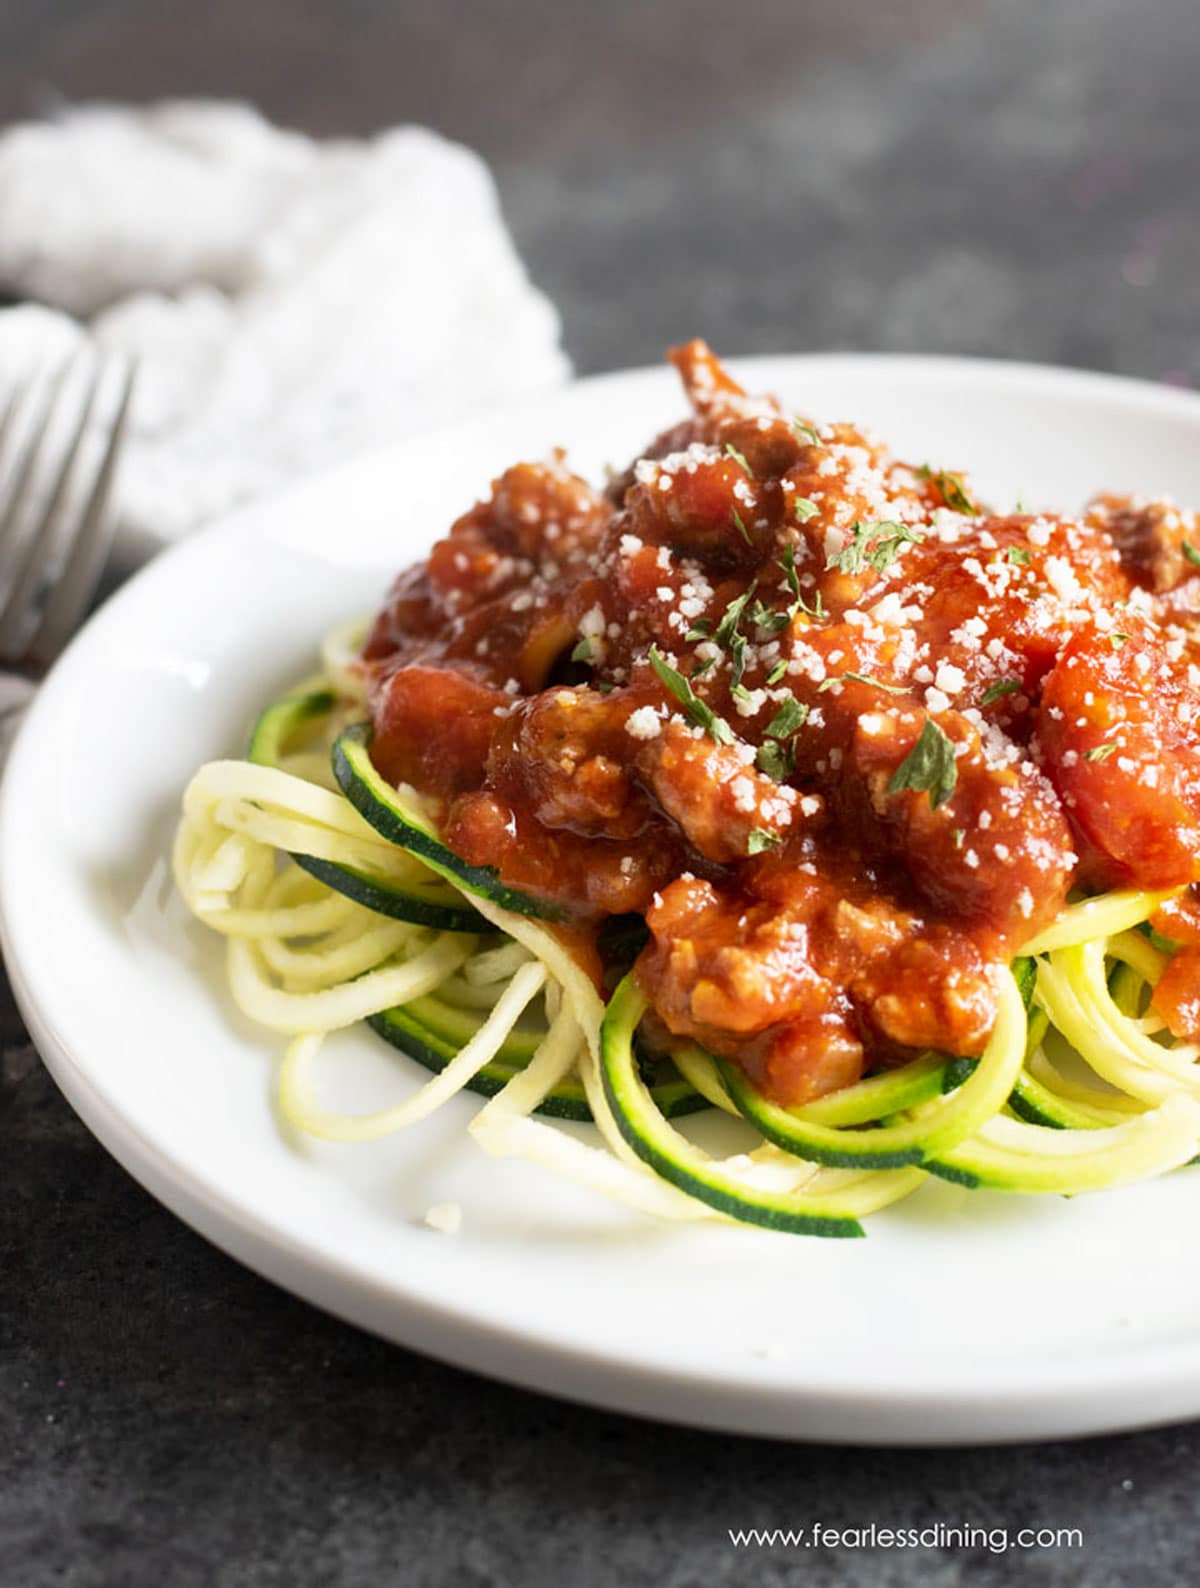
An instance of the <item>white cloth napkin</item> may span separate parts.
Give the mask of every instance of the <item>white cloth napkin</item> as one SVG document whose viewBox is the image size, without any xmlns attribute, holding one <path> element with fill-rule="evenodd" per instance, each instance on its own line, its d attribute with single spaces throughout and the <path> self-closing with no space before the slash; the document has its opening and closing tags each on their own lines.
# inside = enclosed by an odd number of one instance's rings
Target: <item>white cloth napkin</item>
<svg viewBox="0 0 1200 1588">
<path fill-rule="evenodd" d="M 530 284 L 506 230 L 489 173 L 476 155 L 426 130 L 407 126 L 361 142 L 321 142 L 273 127 L 251 109 L 231 104 L 176 102 L 148 108 L 82 107 L 52 121 L 20 125 L 0 135 L 0 290 L 52 306 L 0 310 L 0 396 L 41 362 L 61 360 L 84 338 L 138 357 L 139 375 L 118 504 L 121 527 L 159 540 L 173 539 L 243 501 L 402 435 L 444 423 L 512 395 L 547 389 L 568 374 L 554 308 Z"/>
</svg>

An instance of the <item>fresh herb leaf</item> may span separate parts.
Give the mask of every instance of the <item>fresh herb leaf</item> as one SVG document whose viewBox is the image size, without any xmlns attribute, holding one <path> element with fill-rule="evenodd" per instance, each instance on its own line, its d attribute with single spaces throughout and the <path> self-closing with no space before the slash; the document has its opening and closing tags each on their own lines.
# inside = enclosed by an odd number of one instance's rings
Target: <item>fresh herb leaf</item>
<svg viewBox="0 0 1200 1588">
<path fill-rule="evenodd" d="M 759 599 L 747 614 L 749 622 L 756 627 L 772 633 L 777 632 L 788 625 L 789 617 L 787 611 L 775 611 Z"/>
<path fill-rule="evenodd" d="M 798 418 L 794 417 L 791 422 L 793 428 L 799 436 L 807 440 L 810 444 L 821 445 L 820 437 L 815 427 Z"/>
<path fill-rule="evenodd" d="M 1114 753 L 1117 747 L 1114 742 L 1106 742 L 1091 748 L 1084 752 L 1084 759 L 1089 762 L 1100 762 L 1106 759 Z"/>
<path fill-rule="evenodd" d="M 869 685 L 894 695 L 903 695 L 909 692 L 905 686 L 900 686 L 888 683 L 870 676 L 854 672 L 848 672 L 843 675 L 845 679 Z"/>
<path fill-rule="evenodd" d="M 795 547 L 789 543 L 782 550 L 779 560 L 779 565 L 785 576 L 788 585 L 795 599 L 800 601 L 802 593 L 798 572 L 795 563 Z"/>
<path fill-rule="evenodd" d="M 737 633 L 743 612 L 755 592 L 756 584 L 752 583 L 744 592 L 729 603 L 712 637 L 714 643 L 724 649 L 729 649 L 732 640 Z"/>
<path fill-rule="evenodd" d="M 734 634 L 730 644 L 730 650 L 732 658 L 731 685 L 731 692 L 736 692 L 741 686 L 745 668 L 747 642 L 744 637 L 739 634 Z"/>
<path fill-rule="evenodd" d="M 743 453 L 729 443 L 725 443 L 724 450 L 726 455 L 734 460 L 749 478 L 754 479 L 755 477 Z"/>
<path fill-rule="evenodd" d="M 1185 539 L 1182 543 L 1182 551 L 1187 561 L 1194 566 L 1200 566 L 1200 550 L 1191 544 L 1191 542 Z"/>
<path fill-rule="evenodd" d="M 657 676 L 664 686 L 678 702 L 692 722 L 704 729 L 717 744 L 726 744 L 734 742 L 734 735 L 728 724 L 697 696 L 686 678 L 667 662 L 656 646 L 651 646 L 647 656 Z"/>
<path fill-rule="evenodd" d="M 594 639 L 590 637 L 585 637 L 580 639 L 571 652 L 570 661 L 575 662 L 590 663 L 596 659 L 596 647 Z"/>
<path fill-rule="evenodd" d="M 818 692 L 824 692 L 843 681 L 853 681 L 872 686 L 894 695 L 903 695 L 909 693 L 907 687 L 890 684 L 867 675 L 849 671 L 840 675 L 826 678 L 818 687 Z"/>
<path fill-rule="evenodd" d="M 767 740 L 758 749 L 755 760 L 756 767 L 766 775 L 779 782 L 784 782 L 791 776 L 795 766 L 795 754 L 792 746 L 777 740 Z"/>
<path fill-rule="evenodd" d="M 826 561 L 826 569 L 836 568 L 842 573 L 852 575 L 862 572 L 865 566 L 869 565 L 879 572 L 884 572 L 895 562 L 903 545 L 922 542 L 925 538 L 923 532 L 897 521 L 888 520 L 872 521 L 859 520 L 851 527 L 851 537 L 839 552 L 831 554 Z"/>
<path fill-rule="evenodd" d="M 916 471 L 919 478 L 927 482 L 933 483 L 941 495 L 944 503 L 950 510 L 977 517 L 980 510 L 971 497 L 966 487 L 964 477 L 961 473 L 943 470 L 934 472 L 929 465 L 924 465 Z"/>
<path fill-rule="evenodd" d="M 892 775 L 887 786 L 887 794 L 893 795 L 905 790 L 929 793 L 931 806 L 935 810 L 952 795 L 958 779 L 954 743 L 933 719 L 928 718 L 914 747 Z"/>
<path fill-rule="evenodd" d="M 1006 553 L 1008 562 L 1013 565 L 1026 566 L 1030 564 L 1032 559 L 1032 554 L 1029 548 L 1017 546 L 1009 546 Z"/>
<path fill-rule="evenodd" d="M 772 687 L 780 682 L 787 672 L 788 662 L 786 658 L 781 658 L 771 667 L 766 680 L 768 687 Z"/>
<path fill-rule="evenodd" d="M 716 659 L 715 655 L 709 655 L 698 662 L 693 668 L 690 676 L 694 679 L 705 677 L 715 667 Z"/>
<path fill-rule="evenodd" d="M 741 683 L 731 685 L 730 694 L 735 703 L 752 709 L 754 704 L 750 691 Z"/>
<path fill-rule="evenodd" d="M 981 705 L 987 706 L 1004 697 L 1020 692 L 1023 686 L 1022 681 L 1018 679 L 1006 679 L 996 681 L 988 686 L 981 699 Z"/>
<path fill-rule="evenodd" d="M 817 514 L 819 510 L 816 504 L 809 498 L 802 496 L 796 496 L 793 500 L 793 510 L 801 522 L 806 522 Z"/>
<path fill-rule="evenodd" d="M 793 596 L 793 600 L 787 611 L 788 622 L 793 620 L 799 612 L 816 619 L 823 619 L 825 615 L 820 591 L 816 590 L 812 608 L 806 604 L 795 560 L 795 547 L 788 545 L 783 548 L 778 562 Z"/>
<path fill-rule="evenodd" d="M 1121 649 L 1131 636 L 1128 633 L 1117 631 L 1109 634 L 1109 642 L 1113 649 L 1117 650 Z"/>
<path fill-rule="evenodd" d="M 732 521 L 743 539 L 747 545 L 751 545 L 751 538 L 745 523 L 736 507 L 732 507 L 731 510 Z"/>
<path fill-rule="evenodd" d="M 965 841 L 965 829 L 961 828 L 955 828 L 952 835 L 954 841 L 955 847 L 961 849 Z"/>
<path fill-rule="evenodd" d="M 866 561 L 879 572 L 886 571 L 896 560 L 903 544 L 917 544 L 924 540 L 924 532 L 893 521 L 884 521 L 875 528 L 887 528 L 889 533 L 876 539 L 872 548 L 867 554 Z"/>
<path fill-rule="evenodd" d="M 747 839 L 747 853 L 752 856 L 761 853 L 766 850 L 778 847 L 782 842 L 780 835 L 766 830 L 756 829 L 750 832 Z"/>
<path fill-rule="evenodd" d="M 831 553 L 826 559 L 826 570 L 836 568 L 844 574 L 853 575 L 860 573 L 866 565 L 866 553 L 869 536 L 874 525 L 863 521 L 858 521 L 851 527 L 851 536 L 839 552 Z"/>
<path fill-rule="evenodd" d="M 769 738 L 784 739 L 789 738 L 803 726 L 809 714 L 809 706 L 800 702 L 790 695 L 782 703 L 765 731 Z"/>
<path fill-rule="evenodd" d="M 706 618 L 701 618 L 696 620 L 686 633 L 685 640 L 690 643 L 698 642 L 711 636 L 713 626 L 710 620 Z"/>
</svg>

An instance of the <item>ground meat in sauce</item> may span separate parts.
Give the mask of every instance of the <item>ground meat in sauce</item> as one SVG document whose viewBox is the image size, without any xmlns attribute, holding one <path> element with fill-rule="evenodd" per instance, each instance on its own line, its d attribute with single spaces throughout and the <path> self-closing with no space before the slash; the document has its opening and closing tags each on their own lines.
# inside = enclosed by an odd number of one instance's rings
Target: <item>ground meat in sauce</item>
<svg viewBox="0 0 1200 1588">
<path fill-rule="evenodd" d="M 636 969 L 661 1025 L 739 1063 L 772 1098 L 798 1104 L 926 1048 L 976 1055 L 994 1022 L 997 972 L 1079 885 L 1169 888 L 1200 881 L 1200 581 L 1190 549 L 1197 522 L 1168 503 L 1099 497 L 1081 519 L 983 511 L 960 474 L 900 462 L 855 426 L 798 420 L 773 400 L 748 397 L 700 341 L 672 352 L 693 409 L 601 493 L 570 473 L 562 457 L 512 467 L 418 567 L 401 575 L 364 648 L 377 767 L 436 800 L 445 841 L 465 858 L 566 907 L 579 944 L 608 916 L 643 915 L 651 933 Z M 1162 983 L 1155 1005 L 1181 1035 L 1200 1033 L 1200 908 L 1192 941 Z"/>
</svg>

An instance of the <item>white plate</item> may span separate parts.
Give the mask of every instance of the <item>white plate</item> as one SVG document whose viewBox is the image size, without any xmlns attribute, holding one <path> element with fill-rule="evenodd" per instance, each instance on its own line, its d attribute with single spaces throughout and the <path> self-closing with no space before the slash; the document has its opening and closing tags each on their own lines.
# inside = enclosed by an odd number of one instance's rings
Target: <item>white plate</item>
<svg viewBox="0 0 1200 1588">
<path fill-rule="evenodd" d="M 71 647 L 38 697 L 7 772 L 0 811 L 0 897 L 5 951 L 21 1008 L 63 1092 L 105 1145 L 156 1196 L 233 1256 L 320 1306 L 413 1348 L 525 1385 L 623 1410 L 738 1431 L 833 1440 L 931 1443 L 1061 1436 L 1191 1417 L 1200 1412 L 1200 1174 L 1188 1171 L 1142 1187 L 1070 1201 L 1008 1197 L 934 1184 L 870 1222 L 866 1241 L 825 1242 L 737 1228 L 656 1226 L 524 1164 L 486 1160 L 461 1132 L 476 1102 L 464 1097 L 420 1129 L 370 1146 L 328 1146 L 292 1139 L 271 1112 L 271 1073 L 279 1047 L 234 1016 L 222 984 L 219 946 L 173 901 L 164 863 L 182 786 L 203 759 L 240 750 L 254 708 L 312 665 L 314 642 L 331 621 L 376 603 L 395 569 L 417 556 L 505 463 L 561 443 L 590 476 L 626 459 L 682 409 L 671 374 L 657 371 L 587 381 L 560 396 L 375 456 L 167 553 L 105 607 Z M 747 362 L 744 377 L 820 415 L 865 420 L 910 458 L 970 470 L 991 500 L 1074 507 L 1099 487 L 1157 491 L 1200 502 L 1200 399 L 1135 383 L 1013 365 L 902 358 L 821 357 Z M 340 1039 L 342 1099 L 358 1106 L 415 1088 L 422 1075 L 363 1030 Z M 462 1234 L 448 1238 L 422 1226 L 428 1205 L 450 1199 L 464 1208 Z"/>
</svg>

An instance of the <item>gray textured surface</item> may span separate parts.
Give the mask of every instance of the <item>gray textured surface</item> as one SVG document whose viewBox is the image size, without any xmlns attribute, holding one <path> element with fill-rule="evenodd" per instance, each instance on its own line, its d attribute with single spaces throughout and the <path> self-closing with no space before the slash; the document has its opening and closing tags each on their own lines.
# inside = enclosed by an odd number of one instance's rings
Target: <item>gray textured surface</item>
<svg viewBox="0 0 1200 1588">
<path fill-rule="evenodd" d="M 890 5 L 763 0 L 737 8 L 614 0 L 605 5 L 219 0 L 193 9 L 151 0 L 0 0 L 0 120 L 66 95 L 238 92 L 315 131 L 359 130 L 412 116 L 471 140 L 494 159 L 509 217 L 534 272 L 562 305 L 570 349 L 584 370 L 652 360 L 667 341 L 699 331 L 730 352 L 848 346 L 1014 354 L 1193 382 L 1200 370 L 1200 223 L 1196 203 L 1200 18 L 1193 0 L 916 0 Z M 0 1099 L 0 1583 L 5 1588 L 98 1585 L 651 1585 L 1083 1582 L 1097 1587 L 1194 1581 L 1196 1428 L 1033 1449 L 939 1453 L 847 1452 L 715 1438 L 603 1416 L 486 1383 L 378 1344 L 269 1288 L 190 1235 L 106 1158 L 56 1095 L 5 1000 Z M 981 1550 L 734 1552 L 724 1529 L 817 1520 L 832 1524 L 1081 1525 L 1084 1551 L 1000 1556 Z"/>
</svg>

